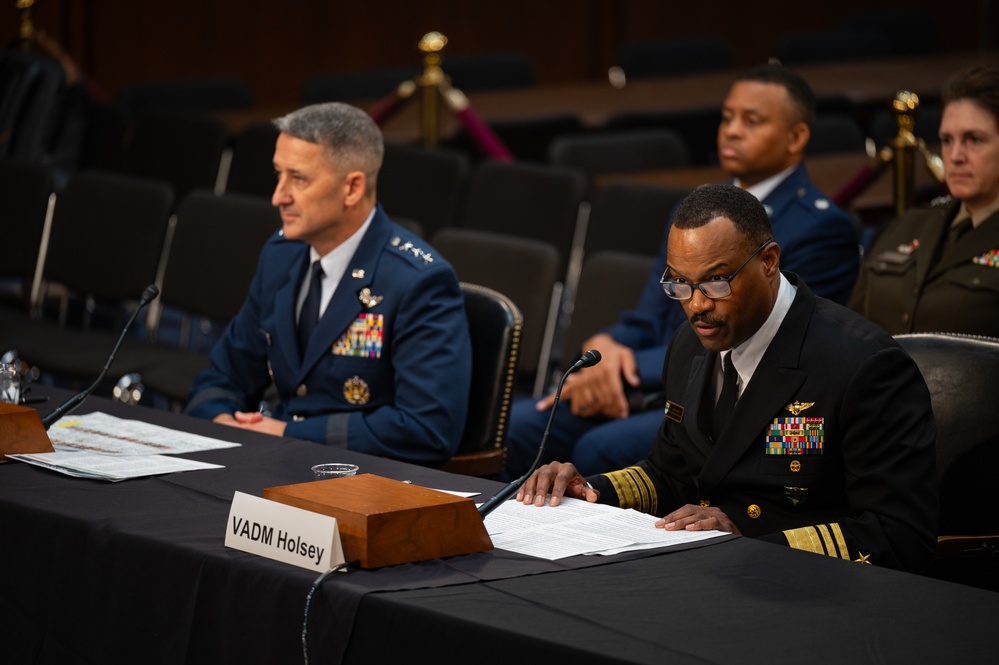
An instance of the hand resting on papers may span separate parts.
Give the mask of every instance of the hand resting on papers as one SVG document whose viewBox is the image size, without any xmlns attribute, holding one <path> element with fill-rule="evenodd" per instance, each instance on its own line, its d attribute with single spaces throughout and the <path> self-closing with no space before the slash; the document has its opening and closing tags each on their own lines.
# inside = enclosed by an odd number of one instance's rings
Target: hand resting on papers
<svg viewBox="0 0 999 665">
<path fill-rule="evenodd" d="M 516 500 L 528 505 L 543 506 L 546 502 L 551 506 L 557 506 L 565 496 L 588 501 L 592 503 L 598 501 L 600 493 L 591 487 L 572 463 L 561 463 L 556 461 L 545 465 L 536 470 L 517 492 Z M 701 506 L 687 504 L 673 511 L 655 522 L 655 526 L 670 531 L 686 530 L 691 531 L 714 530 L 740 534 L 739 530 L 723 511 L 717 507 Z"/>
</svg>

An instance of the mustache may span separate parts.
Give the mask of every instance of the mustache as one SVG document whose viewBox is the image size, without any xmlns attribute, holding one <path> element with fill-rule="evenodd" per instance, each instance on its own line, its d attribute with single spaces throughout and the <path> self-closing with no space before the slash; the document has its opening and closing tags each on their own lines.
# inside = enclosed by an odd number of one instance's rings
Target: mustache
<svg viewBox="0 0 999 665">
<path fill-rule="evenodd" d="M 695 314 L 689 318 L 689 324 L 693 326 L 699 324 L 703 324 L 714 327 L 721 326 L 725 323 L 721 320 L 713 317 L 705 313 Z"/>
</svg>

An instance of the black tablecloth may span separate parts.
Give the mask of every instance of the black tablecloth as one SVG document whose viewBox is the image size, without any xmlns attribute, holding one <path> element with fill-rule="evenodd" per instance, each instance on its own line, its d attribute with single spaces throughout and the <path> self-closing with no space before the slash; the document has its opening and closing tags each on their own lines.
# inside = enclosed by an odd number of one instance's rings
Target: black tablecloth
<svg viewBox="0 0 999 665">
<path fill-rule="evenodd" d="M 260 496 L 263 488 L 311 480 L 311 465 L 328 461 L 354 462 L 367 472 L 439 489 L 479 491 L 484 498 L 503 486 L 491 481 L 447 473 L 296 440 L 260 435 L 164 412 L 92 400 L 79 411 L 99 410 L 244 444 L 240 447 L 185 455 L 190 458 L 225 465 L 224 469 L 190 472 L 111 483 L 73 478 L 18 462 L 0 465 L 0 565 L 7 573 L 0 584 L 0 623 L 18 662 L 137 662 L 215 662 L 254 663 L 299 662 L 304 600 L 316 577 L 313 572 L 223 547 L 227 516 L 235 490 Z M 652 551 L 605 557 L 575 557 L 553 563 L 500 550 L 373 570 L 354 570 L 328 578 L 313 600 L 310 647 L 316 662 L 338 662 L 349 643 L 359 601 L 369 592 L 466 584 L 577 569 L 655 555 Z"/>
</svg>

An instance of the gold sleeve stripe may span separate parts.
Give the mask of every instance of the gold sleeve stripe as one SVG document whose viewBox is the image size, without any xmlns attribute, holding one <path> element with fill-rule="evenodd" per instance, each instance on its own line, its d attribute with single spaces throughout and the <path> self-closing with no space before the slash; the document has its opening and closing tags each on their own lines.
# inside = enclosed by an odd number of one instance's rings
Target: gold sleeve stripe
<svg viewBox="0 0 999 665">
<path fill-rule="evenodd" d="M 817 528 L 822 538 L 825 547 L 826 553 L 830 556 L 848 559 L 849 557 L 847 551 L 838 549 L 838 544 L 834 539 L 832 534 L 830 533 L 829 526 L 825 524 L 817 525 Z M 834 524 L 833 526 L 839 526 Z"/>
<path fill-rule="evenodd" d="M 824 547 L 815 527 L 809 526 L 784 531 L 785 536 L 789 544 L 792 548 L 819 554 L 826 554 Z"/>
<path fill-rule="evenodd" d="M 829 525 L 832 530 L 835 540 L 839 549 L 840 555 L 842 559 L 850 560 L 851 556 L 848 548 L 845 542 L 845 538 L 839 524 L 837 523 L 833 523 Z"/>
<path fill-rule="evenodd" d="M 630 508 L 653 515 L 657 514 L 658 503 L 655 488 L 650 478 L 641 467 L 633 466 L 625 469 L 604 474 L 610 481 L 617 494 L 620 508 Z"/>
<path fill-rule="evenodd" d="M 850 556 L 840 526 L 836 523 L 832 523 L 787 530 L 783 532 L 792 548 L 840 558 L 850 561 Z"/>
</svg>

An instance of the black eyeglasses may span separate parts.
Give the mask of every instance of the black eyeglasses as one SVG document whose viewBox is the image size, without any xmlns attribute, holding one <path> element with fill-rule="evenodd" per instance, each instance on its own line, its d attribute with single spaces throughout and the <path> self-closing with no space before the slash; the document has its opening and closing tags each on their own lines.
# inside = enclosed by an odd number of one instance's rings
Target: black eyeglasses
<svg viewBox="0 0 999 665">
<path fill-rule="evenodd" d="M 682 301 L 689 300 L 693 295 L 693 291 L 695 287 L 700 290 L 703 295 L 711 299 L 718 299 L 727 297 L 732 294 L 731 282 L 748 263 L 773 241 L 771 237 L 757 248 L 736 271 L 726 277 L 713 278 L 709 281 L 697 283 L 675 282 L 669 275 L 670 269 L 668 265 L 660 281 L 662 287 L 667 296 L 673 299 Z"/>
</svg>

